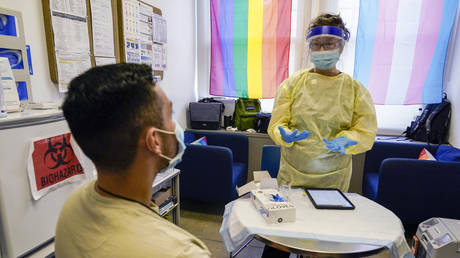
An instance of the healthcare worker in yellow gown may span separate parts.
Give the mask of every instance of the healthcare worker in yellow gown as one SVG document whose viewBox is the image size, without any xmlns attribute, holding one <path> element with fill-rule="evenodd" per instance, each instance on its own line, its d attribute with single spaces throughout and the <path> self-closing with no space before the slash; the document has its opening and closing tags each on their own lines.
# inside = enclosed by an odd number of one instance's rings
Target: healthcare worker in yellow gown
<svg viewBox="0 0 460 258">
<path fill-rule="evenodd" d="M 278 88 L 268 132 L 271 138 L 277 145 L 281 145 L 281 160 L 277 183 L 305 187 L 337 188 L 345 192 L 349 189 L 352 167 L 352 155 L 367 151 L 372 147 L 377 129 L 377 125 L 374 105 L 368 90 L 359 82 L 349 75 L 337 70 L 336 64 L 349 37 L 349 33 L 339 15 L 324 14 L 319 16 L 311 23 L 307 37 L 311 60 L 316 67 L 297 72 L 285 80 Z"/>
</svg>

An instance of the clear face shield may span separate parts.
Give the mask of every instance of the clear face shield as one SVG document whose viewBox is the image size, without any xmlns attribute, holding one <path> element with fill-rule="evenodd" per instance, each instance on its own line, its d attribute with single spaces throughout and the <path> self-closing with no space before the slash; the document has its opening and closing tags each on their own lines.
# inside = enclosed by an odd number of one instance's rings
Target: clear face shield
<svg viewBox="0 0 460 258">
<path fill-rule="evenodd" d="M 308 46 L 310 53 L 309 52 L 310 59 L 317 69 L 324 70 L 328 70 L 334 68 L 339 58 L 344 46 L 346 41 L 348 40 L 349 36 L 345 31 L 340 28 L 332 26 L 320 26 L 311 29 L 308 33 L 306 37 Z"/>
</svg>

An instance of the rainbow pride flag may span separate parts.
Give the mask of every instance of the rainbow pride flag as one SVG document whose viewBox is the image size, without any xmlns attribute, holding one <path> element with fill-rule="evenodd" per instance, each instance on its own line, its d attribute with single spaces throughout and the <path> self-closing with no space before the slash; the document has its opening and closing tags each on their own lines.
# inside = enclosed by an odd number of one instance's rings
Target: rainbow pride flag
<svg viewBox="0 0 460 258">
<path fill-rule="evenodd" d="M 394 104 L 398 105 L 440 103 L 442 98 L 444 66 L 451 32 L 459 0 L 406 0 L 402 1 L 394 0 L 360 0 L 359 20 L 356 44 L 354 77 L 365 85 L 370 92 L 375 104 Z"/>
<path fill-rule="evenodd" d="M 274 98 L 279 84 L 288 77 L 291 19 L 291 0 L 210 0 L 211 16 L 211 58 L 210 81 L 210 94 L 221 96 L 249 98 Z"/>
</svg>

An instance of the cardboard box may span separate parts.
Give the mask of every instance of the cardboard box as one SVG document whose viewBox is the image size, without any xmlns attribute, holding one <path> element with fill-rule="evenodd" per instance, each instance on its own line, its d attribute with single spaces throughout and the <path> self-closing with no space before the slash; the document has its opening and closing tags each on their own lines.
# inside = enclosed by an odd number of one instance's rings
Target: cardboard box
<svg viewBox="0 0 460 258">
<path fill-rule="evenodd" d="M 236 187 L 237 192 L 239 196 L 241 196 L 248 193 L 252 190 L 261 189 L 278 189 L 277 179 L 271 177 L 268 171 L 253 171 L 253 174 L 254 180 L 240 187 Z"/>
<path fill-rule="evenodd" d="M 251 199 L 255 207 L 269 224 L 274 224 L 272 223 L 294 222 L 296 218 L 296 209 L 293 203 L 288 201 L 288 196 L 283 196 L 279 193 L 278 188 L 277 179 L 271 177 L 268 171 L 253 171 L 254 180 L 236 189 L 239 196 L 251 193 Z"/>
<path fill-rule="evenodd" d="M 251 198 L 255 207 L 266 221 L 271 224 L 277 223 L 291 222 L 295 222 L 296 218 L 296 209 L 293 203 L 289 202 L 286 197 L 281 196 L 277 190 L 273 189 L 261 189 L 257 190 L 251 190 Z"/>
</svg>

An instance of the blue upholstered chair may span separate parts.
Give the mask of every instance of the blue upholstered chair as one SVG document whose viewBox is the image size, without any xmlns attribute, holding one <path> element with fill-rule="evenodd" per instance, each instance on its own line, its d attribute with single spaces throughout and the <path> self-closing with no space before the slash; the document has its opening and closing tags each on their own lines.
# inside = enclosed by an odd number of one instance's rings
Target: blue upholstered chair
<svg viewBox="0 0 460 258">
<path fill-rule="evenodd" d="M 267 170 L 272 178 L 277 178 L 278 173 L 280 164 L 280 146 L 274 145 L 264 145 L 262 150 L 261 169 L 262 170 Z"/>
<path fill-rule="evenodd" d="M 414 226 L 431 217 L 440 217 L 460 219 L 460 172 L 460 150 L 446 145 L 431 145 L 400 142 L 376 141 L 372 149 L 366 153 L 363 182 L 363 195 L 373 200 L 391 210 L 399 217 L 405 226 Z M 433 154 L 437 160 L 418 160 L 419 155 L 424 147 Z"/>
<path fill-rule="evenodd" d="M 175 167 L 181 170 L 180 177 L 180 189 L 181 199 L 187 200 L 211 202 L 228 202 L 237 198 L 236 186 L 241 186 L 245 184 L 247 180 L 248 156 L 248 137 L 244 134 L 221 132 L 208 132 L 186 131 L 184 135 L 184 140 L 187 147 L 182 158 L 182 162 Z M 207 141 L 207 145 L 195 145 L 190 143 L 202 137 L 205 136 Z"/>
</svg>

